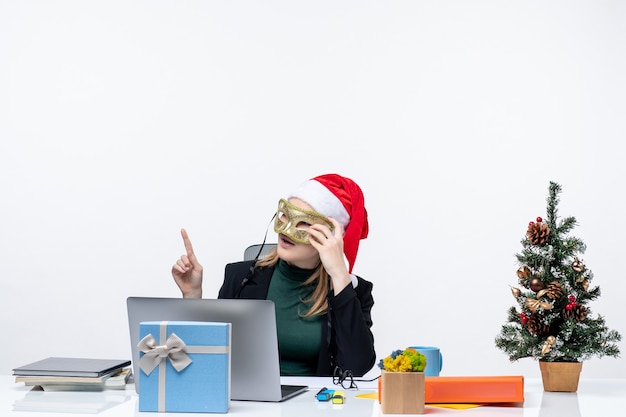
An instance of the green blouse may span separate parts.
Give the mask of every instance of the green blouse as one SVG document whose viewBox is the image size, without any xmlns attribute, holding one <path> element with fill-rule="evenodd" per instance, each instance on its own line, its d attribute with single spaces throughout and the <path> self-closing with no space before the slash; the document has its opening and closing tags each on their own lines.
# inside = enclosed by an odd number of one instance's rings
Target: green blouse
<svg viewBox="0 0 626 417">
<path fill-rule="evenodd" d="M 275 303 L 281 375 L 316 375 L 318 357 L 321 344 L 321 317 L 317 316 L 306 318 L 302 317 L 311 305 L 302 302 L 311 296 L 314 290 L 312 285 L 302 286 L 303 282 L 310 277 L 313 271 L 295 267 L 280 259 L 271 278 L 267 298 Z"/>
</svg>

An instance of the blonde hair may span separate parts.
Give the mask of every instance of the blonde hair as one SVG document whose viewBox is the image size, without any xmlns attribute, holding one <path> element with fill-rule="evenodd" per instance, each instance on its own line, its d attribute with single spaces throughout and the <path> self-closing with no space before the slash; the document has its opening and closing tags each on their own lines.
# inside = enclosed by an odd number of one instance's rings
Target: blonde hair
<svg viewBox="0 0 626 417">
<path fill-rule="evenodd" d="M 306 281 L 301 284 L 304 286 L 316 283 L 315 288 L 311 296 L 307 299 L 301 301 L 306 304 L 311 304 L 311 306 L 307 312 L 301 315 L 302 317 L 306 318 L 326 313 L 328 309 L 328 302 L 327 297 L 329 281 L 328 274 L 321 263 L 319 265 L 312 274 Z M 276 265 L 280 259 L 275 248 L 263 258 L 256 263 L 255 267 L 266 267 Z"/>
</svg>

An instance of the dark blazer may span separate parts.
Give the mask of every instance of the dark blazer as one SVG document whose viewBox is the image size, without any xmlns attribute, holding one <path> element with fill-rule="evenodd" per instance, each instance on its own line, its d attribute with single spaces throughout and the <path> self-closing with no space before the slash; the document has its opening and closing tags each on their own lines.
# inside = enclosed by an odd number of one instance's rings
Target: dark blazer
<svg viewBox="0 0 626 417">
<path fill-rule="evenodd" d="M 317 376 L 329 376 L 333 374 L 334 367 L 331 363 L 331 354 L 334 359 L 334 364 L 338 366 L 344 371 L 351 370 L 354 376 L 361 376 L 370 370 L 375 362 L 375 355 L 373 335 L 371 331 L 372 322 L 371 315 L 371 309 L 374 303 L 372 295 L 372 283 L 357 276 L 358 282 L 356 289 L 351 284 L 335 296 L 329 296 L 328 300 L 331 312 L 331 341 L 329 347 L 328 330 L 328 314 L 322 316 L 321 348 L 318 359 Z M 217 298 L 266 299 L 274 267 L 256 268 L 250 273 L 255 261 L 244 261 L 226 265 L 224 281 Z M 242 283 L 245 277 L 249 277 L 244 286 Z"/>
</svg>

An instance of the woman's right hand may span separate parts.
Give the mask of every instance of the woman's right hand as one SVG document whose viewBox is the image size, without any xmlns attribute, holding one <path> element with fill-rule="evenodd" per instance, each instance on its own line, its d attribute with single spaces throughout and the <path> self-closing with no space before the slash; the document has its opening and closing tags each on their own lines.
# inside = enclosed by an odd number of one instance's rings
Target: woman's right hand
<svg viewBox="0 0 626 417">
<path fill-rule="evenodd" d="M 186 251 L 186 254 L 182 255 L 172 267 L 172 275 L 176 283 L 180 289 L 184 298 L 202 298 L 202 281 L 203 269 L 195 256 L 191 242 L 185 229 L 181 229 L 181 233 Z"/>
</svg>

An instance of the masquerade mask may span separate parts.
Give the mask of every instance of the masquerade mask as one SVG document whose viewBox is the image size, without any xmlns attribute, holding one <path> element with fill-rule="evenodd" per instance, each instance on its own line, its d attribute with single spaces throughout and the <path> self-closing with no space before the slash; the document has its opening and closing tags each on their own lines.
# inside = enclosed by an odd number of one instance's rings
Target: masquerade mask
<svg viewBox="0 0 626 417">
<path fill-rule="evenodd" d="M 296 242 L 310 245 L 308 232 L 301 228 L 307 226 L 314 224 L 320 224 L 328 226 L 332 232 L 334 225 L 329 221 L 327 217 L 315 211 L 303 209 L 295 206 L 284 199 L 280 199 L 274 225 L 274 231 L 279 234 L 283 234 Z"/>
</svg>

